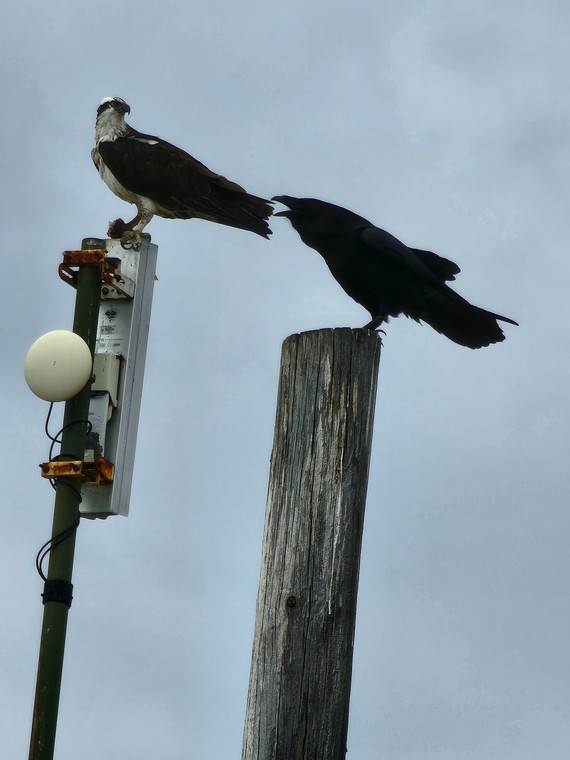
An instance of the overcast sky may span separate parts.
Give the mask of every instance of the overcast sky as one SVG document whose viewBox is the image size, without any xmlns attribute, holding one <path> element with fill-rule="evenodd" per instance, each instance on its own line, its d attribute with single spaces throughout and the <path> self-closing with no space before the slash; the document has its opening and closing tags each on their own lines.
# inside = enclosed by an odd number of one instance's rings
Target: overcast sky
<svg viewBox="0 0 570 760">
<path fill-rule="evenodd" d="M 71 326 L 75 293 L 56 276 L 62 252 L 89 236 L 105 237 L 108 221 L 132 212 L 100 180 L 90 160 L 96 106 L 105 95 L 121 95 L 131 106 L 130 124 L 165 138 L 257 195 L 309 195 L 344 205 L 416 247 L 432 249 L 460 264 L 457 291 L 475 303 L 518 320 L 520 327 L 505 325 L 506 342 L 473 352 L 403 317 L 390 322 L 384 337 L 363 547 L 347 760 L 566 760 L 570 751 L 569 576 L 569 346 L 570 6 L 557 0 L 474 2 L 444 0 L 239 2 L 59 0 L 44 4 L 5 0 L 1 28 L 0 192 L 4 267 L 2 308 L 4 505 L 0 513 L 3 617 L 0 639 L 0 741 L 5 759 L 27 757 L 42 610 L 34 553 L 50 535 L 54 494 L 37 470 L 50 448 L 42 428 L 48 407 L 25 386 L 22 367 L 27 348 L 42 332 Z M 272 240 L 202 221 L 154 220 L 149 227 L 159 255 L 130 515 L 79 526 L 56 750 L 57 760 L 227 760 L 240 757 L 281 344 L 290 333 L 323 327 L 362 326 L 370 316 L 338 288 L 317 252 L 303 246 L 285 218 L 272 220 Z"/>
</svg>

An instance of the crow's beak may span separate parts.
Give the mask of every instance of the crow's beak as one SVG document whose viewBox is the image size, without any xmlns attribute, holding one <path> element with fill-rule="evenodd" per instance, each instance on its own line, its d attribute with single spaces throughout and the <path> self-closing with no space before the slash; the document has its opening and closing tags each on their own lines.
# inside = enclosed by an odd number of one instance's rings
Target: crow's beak
<svg viewBox="0 0 570 760">
<path fill-rule="evenodd" d="M 284 205 L 289 206 L 288 210 L 278 212 L 273 214 L 273 216 L 283 216 L 289 218 L 291 214 L 295 208 L 295 204 L 296 198 L 289 196 L 283 195 L 281 196 L 275 196 L 271 199 L 280 203 Z"/>
</svg>

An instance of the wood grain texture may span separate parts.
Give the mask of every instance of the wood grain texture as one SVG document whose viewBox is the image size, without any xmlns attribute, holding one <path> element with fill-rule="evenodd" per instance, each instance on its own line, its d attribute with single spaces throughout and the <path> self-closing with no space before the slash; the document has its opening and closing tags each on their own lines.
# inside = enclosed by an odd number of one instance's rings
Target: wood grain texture
<svg viewBox="0 0 570 760">
<path fill-rule="evenodd" d="M 381 341 L 375 332 L 342 328 L 291 335 L 283 345 L 275 430 L 271 464 L 251 670 L 242 760 L 336 760 L 345 757 L 360 553 Z"/>
</svg>

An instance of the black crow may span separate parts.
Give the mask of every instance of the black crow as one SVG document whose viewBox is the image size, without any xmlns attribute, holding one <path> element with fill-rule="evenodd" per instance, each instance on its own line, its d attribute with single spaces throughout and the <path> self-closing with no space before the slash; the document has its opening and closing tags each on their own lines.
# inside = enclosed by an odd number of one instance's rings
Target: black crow
<svg viewBox="0 0 570 760">
<path fill-rule="evenodd" d="M 422 320 L 456 343 L 474 349 L 505 340 L 497 320 L 517 325 L 515 321 L 472 305 L 449 287 L 445 281 L 454 280 L 460 269 L 455 263 L 432 252 L 408 247 L 392 235 L 345 208 L 313 198 L 299 198 L 283 195 L 272 198 L 290 208 L 274 215 L 287 217 L 305 244 L 317 250 L 323 257 L 335 279 L 350 296 L 370 312 L 372 319 L 365 327 L 374 330 L 391 317 L 403 314 L 418 322 Z"/>
</svg>

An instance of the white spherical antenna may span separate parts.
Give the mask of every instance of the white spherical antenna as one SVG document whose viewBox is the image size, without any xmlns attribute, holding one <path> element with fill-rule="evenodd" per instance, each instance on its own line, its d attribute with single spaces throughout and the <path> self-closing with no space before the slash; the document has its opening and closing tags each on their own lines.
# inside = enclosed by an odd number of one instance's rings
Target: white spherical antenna
<svg viewBox="0 0 570 760">
<path fill-rule="evenodd" d="M 26 356 L 24 366 L 25 379 L 32 392 L 41 399 L 52 402 L 63 401 L 72 398 L 84 387 L 92 373 L 92 357 L 89 347 L 81 337 L 71 331 L 63 330 L 56 330 L 44 334 L 33 343 Z"/>
</svg>

